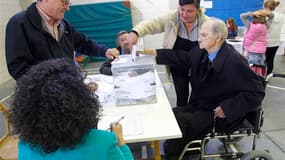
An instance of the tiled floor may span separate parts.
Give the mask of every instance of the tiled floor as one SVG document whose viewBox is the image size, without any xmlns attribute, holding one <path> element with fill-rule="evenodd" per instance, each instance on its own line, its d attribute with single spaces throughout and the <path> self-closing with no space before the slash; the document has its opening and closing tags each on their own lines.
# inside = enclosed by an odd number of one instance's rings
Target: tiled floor
<svg viewBox="0 0 285 160">
<path fill-rule="evenodd" d="M 283 78 L 273 77 L 268 84 L 266 91 L 266 96 L 263 102 L 263 107 L 265 111 L 265 119 L 264 124 L 262 129 L 263 131 L 260 137 L 257 141 L 257 149 L 264 150 L 268 150 L 275 160 L 283 160 L 285 156 L 285 104 L 285 79 Z M 170 102 L 173 107 L 175 106 L 175 99 L 176 99 L 172 84 L 169 80 L 164 68 L 161 66 L 157 66 L 158 72 L 161 78 L 168 96 Z M 12 93 L 16 82 L 12 80 L 0 86 L 0 99 L 4 98 Z M 285 73 L 285 56 L 277 55 L 275 62 L 275 67 L 274 72 L 281 73 Z M 247 151 L 250 147 L 249 142 L 250 138 L 245 138 L 237 144 L 239 149 L 243 151 Z M 218 151 L 222 143 L 215 141 L 210 142 L 207 148 L 208 151 Z M 88 72 L 99 72 L 97 67 L 101 64 L 92 64 L 88 66 Z M 0 116 L 0 135 L 2 136 L 4 132 L 3 121 L 3 116 Z"/>
</svg>

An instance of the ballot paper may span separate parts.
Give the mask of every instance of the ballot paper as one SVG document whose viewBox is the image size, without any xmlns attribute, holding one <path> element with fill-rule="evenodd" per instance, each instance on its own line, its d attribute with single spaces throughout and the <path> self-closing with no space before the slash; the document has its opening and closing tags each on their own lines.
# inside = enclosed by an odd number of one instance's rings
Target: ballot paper
<svg viewBox="0 0 285 160">
<path fill-rule="evenodd" d="M 124 120 L 123 118 L 119 123 L 122 125 L 123 131 L 123 135 L 126 136 L 131 136 L 143 134 L 143 124 L 142 116 L 138 114 L 117 115 L 112 115 L 112 114 L 110 115 L 103 115 L 103 117 L 99 120 L 98 125 L 98 129 L 105 130 L 109 130 L 110 128 L 110 124 L 117 121 L 117 120 L 121 119 L 122 116 L 124 116 Z"/>
</svg>

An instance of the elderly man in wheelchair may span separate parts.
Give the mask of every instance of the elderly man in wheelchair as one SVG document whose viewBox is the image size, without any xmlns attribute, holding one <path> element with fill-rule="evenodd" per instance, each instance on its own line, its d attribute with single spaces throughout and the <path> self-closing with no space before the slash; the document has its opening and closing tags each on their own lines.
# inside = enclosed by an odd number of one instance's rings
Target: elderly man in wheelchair
<svg viewBox="0 0 285 160">
<path fill-rule="evenodd" d="M 174 112 L 182 133 L 182 138 L 178 139 L 167 140 L 164 145 L 165 157 L 166 160 L 178 160 L 181 153 L 180 160 L 184 157 L 186 151 L 193 150 L 199 150 L 201 155 L 201 159 L 205 159 L 204 150 L 205 143 L 209 140 L 203 140 L 208 133 L 212 133 L 212 138 L 219 133 L 227 135 L 237 130 L 243 123 L 246 118 L 246 115 L 252 112 L 259 112 L 262 101 L 265 95 L 264 79 L 253 72 L 250 68 L 246 60 L 231 45 L 226 43 L 227 31 L 227 27 L 223 21 L 215 18 L 208 18 L 202 25 L 199 31 L 199 47 L 195 48 L 188 52 L 178 50 L 162 49 L 143 51 L 147 54 L 151 54 L 156 55 L 156 60 L 158 64 L 163 64 L 179 66 L 182 68 L 188 67 L 190 80 L 192 88 L 189 104 L 185 106 L 174 108 Z M 197 144 L 188 143 L 196 139 Z"/>
</svg>

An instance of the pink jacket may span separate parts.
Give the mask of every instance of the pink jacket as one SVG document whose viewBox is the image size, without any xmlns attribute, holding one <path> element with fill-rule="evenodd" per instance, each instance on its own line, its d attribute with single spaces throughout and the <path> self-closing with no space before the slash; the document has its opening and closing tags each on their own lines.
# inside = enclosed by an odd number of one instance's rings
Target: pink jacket
<svg viewBox="0 0 285 160">
<path fill-rule="evenodd" d="M 248 30 L 245 35 L 243 44 L 246 51 L 255 53 L 259 53 L 264 54 L 266 50 L 266 45 L 267 45 L 266 41 L 267 35 L 267 28 L 266 24 L 256 23 L 257 24 L 250 23 Z"/>
</svg>

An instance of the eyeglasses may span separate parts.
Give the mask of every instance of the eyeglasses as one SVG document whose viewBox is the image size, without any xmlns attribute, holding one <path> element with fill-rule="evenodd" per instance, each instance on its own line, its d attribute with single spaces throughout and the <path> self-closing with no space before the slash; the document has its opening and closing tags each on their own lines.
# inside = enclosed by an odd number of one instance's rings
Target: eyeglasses
<svg viewBox="0 0 285 160">
<path fill-rule="evenodd" d="M 70 6 L 71 5 L 70 0 L 61 0 L 61 3 L 65 5 Z"/>
</svg>

